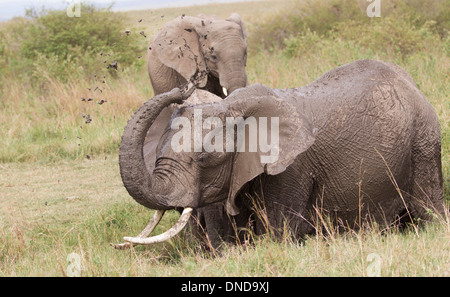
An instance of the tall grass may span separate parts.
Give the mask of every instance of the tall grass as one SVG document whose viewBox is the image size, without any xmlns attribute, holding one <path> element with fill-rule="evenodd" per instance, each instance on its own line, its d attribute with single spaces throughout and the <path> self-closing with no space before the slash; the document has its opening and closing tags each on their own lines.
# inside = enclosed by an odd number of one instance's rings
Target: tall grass
<svg viewBox="0 0 450 297">
<path fill-rule="evenodd" d="M 145 48 L 145 40 L 139 33 L 125 34 L 125 17 L 104 9 L 97 9 L 90 5 L 82 5 L 82 18 L 68 18 L 64 11 L 31 10 L 28 18 L 17 18 L 0 25 L 0 34 L 2 41 L 0 48 L 0 162 L 51 161 L 66 159 L 79 159 L 94 154 L 108 154 L 116 152 L 122 130 L 129 114 L 147 98 L 151 96 L 151 88 L 148 78 L 143 71 Z M 87 121 L 87 116 L 93 120 Z"/>
<path fill-rule="evenodd" d="M 64 82 L 90 78 L 95 74 L 99 76 L 109 75 L 116 76 L 113 69 L 106 70 L 107 65 L 116 61 L 122 66 L 143 66 L 143 61 L 136 58 L 144 52 L 145 46 L 138 34 L 125 34 L 125 20 L 121 15 L 117 15 L 107 9 L 98 9 L 91 5 L 82 4 L 81 11 L 84 17 L 76 18 L 69 18 L 64 10 L 40 10 L 32 9 L 27 12 L 28 18 L 16 18 L 0 25 L 0 35 L 2 39 L 2 45 L 0 49 L 0 73 L 2 77 L 1 81 L 18 79 L 34 88 L 39 89 L 47 85 L 47 80 L 51 78 Z"/>
<path fill-rule="evenodd" d="M 381 18 L 368 18 L 366 10 L 368 3 L 364 0 L 307 0 L 303 1 L 290 1 L 283 12 L 271 16 L 256 26 L 251 37 L 252 43 L 259 48 L 271 50 L 282 47 L 285 40 L 310 31 L 326 38 L 335 31 L 344 32 L 349 29 L 347 36 L 360 39 L 369 38 L 376 42 L 386 42 L 380 36 L 369 32 L 369 35 L 355 35 L 353 30 L 357 30 L 359 26 L 364 30 L 380 24 L 387 25 L 391 22 L 406 23 L 409 30 L 403 31 L 408 35 L 395 36 L 398 28 L 392 28 L 382 34 L 391 34 L 397 41 L 410 43 L 410 31 L 424 27 L 428 27 L 435 32 L 442 38 L 447 37 L 450 29 L 450 9 L 446 1 L 432 0 L 398 0 L 382 1 L 381 10 Z"/>
<path fill-rule="evenodd" d="M 100 78 L 96 81 L 81 81 L 62 83 L 51 78 L 46 82 L 50 87 L 49 91 L 44 94 L 34 90 L 28 90 L 18 82 L 12 82 L 5 94 L 6 98 L 0 111 L 1 118 L 0 123 L 0 162 L 49 161 L 56 161 L 64 159 L 77 159 L 84 158 L 88 155 L 116 153 L 124 125 L 132 111 L 149 98 L 150 86 L 147 79 L 140 85 L 130 77 L 102 84 Z M 88 115 L 92 120 L 86 120 Z"/>
<path fill-rule="evenodd" d="M 149 80 L 145 70 L 145 38 L 137 33 L 141 25 L 133 18 L 103 10 L 97 11 L 90 6 L 83 6 L 83 18 L 70 19 L 61 12 L 46 11 L 35 13 L 28 19 L 15 19 L 0 25 L 1 45 L 0 112 L 0 162 L 73 159 L 80 159 L 89 154 L 116 153 L 121 130 L 130 114 L 139 104 L 153 95 Z M 293 1 L 282 13 L 250 22 L 248 72 L 250 83 L 262 83 L 272 87 L 291 87 L 305 85 L 331 69 L 357 59 L 372 58 L 390 61 L 401 65 L 411 74 L 421 89 L 434 105 L 440 115 L 443 136 L 448 136 L 448 74 L 450 42 L 447 33 L 448 8 L 438 0 L 418 11 L 419 0 L 410 1 L 405 5 L 397 1 L 383 5 L 383 17 L 374 19 L 367 18 L 362 1 L 336 0 Z M 447 137 L 443 137 L 444 157 L 448 154 Z M 120 61 L 118 70 L 106 67 L 114 61 Z M 89 114 L 93 119 L 90 124 L 86 124 L 83 115 Z M 131 28 L 130 36 L 123 32 Z M 280 28 L 287 32 L 278 34 Z M 98 105 L 102 99 L 107 103 Z M 41 42 L 50 38 L 50 43 Z M 87 40 L 84 36 L 94 35 Z M 81 99 L 94 99 L 88 102 Z M 54 31 L 59 26 L 63 29 Z"/>
<path fill-rule="evenodd" d="M 131 250 L 117 251 L 109 244 L 122 242 L 122 236 L 137 235 L 151 218 L 153 213 L 128 198 L 117 173 L 117 157 L 113 158 L 64 162 L 51 165 L 36 166 L 28 163 L 0 165 L 0 170 L 9 174 L 0 174 L 0 184 L 7 199 L 0 199 L 0 239 L 0 276 L 64 276 L 68 274 L 68 256 L 74 253 L 81 258 L 81 276 L 366 276 L 370 274 L 368 268 L 373 263 L 369 255 L 374 253 L 380 257 L 380 276 L 448 276 L 450 268 L 448 264 L 450 227 L 449 218 L 442 218 L 416 232 L 413 228 L 403 231 L 393 228 L 386 230 L 378 226 L 365 227 L 358 231 L 334 229 L 329 219 L 319 211 L 315 235 L 300 241 L 293 240 L 288 231 L 283 232 L 281 237 L 274 236 L 269 228 L 267 235 L 259 236 L 248 232 L 248 241 L 242 241 L 240 245 L 224 245 L 220 251 L 213 252 L 201 251 L 197 241 L 190 240 L 188 233 L 180 235 L 165 243 L 148 246 L 138 246 Z M 169 212 L 155 231 L 155 235 L 166 230 L 178 220 L 177 212 Z M 266 216 L 264 204 L 255 204 L 255 209 L 262 221 Z"/>
<path fill-rule="evenodd" d="M 139 34 L 141 24 L 137 20 L 151 17 L 153 32 L 172 15 L 186 13 L 186 8 L 125 13 L 99 12 L 104 20 L 117 20 L 110 35 L 123 41 L 121 53 L 131 59 L 122 60 L 110 43 L 105 43 L 102 51 L 76 44 L 66 55 L 39 49 L 42 43 L 25 46 L 20 37 L 43 29 L 46 21 L 58 20 L 58 12 L 42 13 L 26 19 L 16 19 L 0 24 L 0 236 L 0 275 L 15 276 L 67 275 L 67 257 L 71 252 L 81 256 L 83 276 L 256 276 L 362 276 L 367 275 L 371 252 L 379 255 L 381 276 L 449 276 L 449 217 L 440 219 L 417 232 L 413 229 L 402 232 L 395 228 L 386 231 L 374 226 L 356 231 L 348 230 L 341 232 L 329 227 L 327 218 L 318 216 L 316 226 L 317 234 L 299 242 L 291 239 L 287 228 L 276 241 L 272 235 L 258 236 L 248 233 L 252 240 L 229 246 L 216 253 L 200 252 L 196 242 L 189 240 L 189 236 L 179 236 L 166 243 L 147 247 L 139 247 L 125 252 L 112 249 L 108 244 L 120 242 L 123 236 L 138 234 L 151 216 L 150 212 L 131 200 L 123 187 L 118 171 L 117 153 L 123 128 L 132 112 L 153 94 L 145 67 L 146 39 Z M 290 5 L 276 14 L 270 1 L 258 6 L 259 16 L 251 16 L 259 2 L 208 6 L 189 9 L 190 14 L 237 11 L 244 17 L 249 33 L 249 53 L 247 71 L 250 83 L 261 83 L 274 88 L 286 88 L 306 85 L 333 68 L 360 59 L 370 58 L 394 62 L 411 74 L 420 89 L 430 101 L 439 116 L 442 138 L 442 158 L 446 201 L 450 200 L 450 73 L 449 8 L 444 1 L 382 1 L 382 18 L 368 19 L 365 13 L 366 1 L 334 0 L 310 0 L 306 1 L 286 1 L 276 7 Z M 169 213 L 155 232 L 165 230 L 177 220 L 177 213 Z M 84 34 L 100 24 L 81 19 Z M 264 223 L 264 205 L 256 204 L 256 209 Z M 118 70 L 104 67 L 117 60 Z M 21 55 L 25 49 L 36 56 Z M 133 32 L 129 37 L 124 32 L 128 28 Z M 106 59 L 100 53 L 110 54 Z"/>
</svg>

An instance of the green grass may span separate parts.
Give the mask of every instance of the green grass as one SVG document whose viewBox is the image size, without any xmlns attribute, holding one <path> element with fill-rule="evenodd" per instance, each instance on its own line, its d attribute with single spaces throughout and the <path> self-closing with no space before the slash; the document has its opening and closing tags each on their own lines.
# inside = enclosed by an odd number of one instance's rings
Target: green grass
<svg viewBox="0 0 450 297">
<path fill-rule="evenodd" d="M 128 197 L 118 174 L 117 158 L 100 158 L 93 160 L 63 162 L 56 165 L 46 165 L 29 163 L 0 165 L 0 186 L 2 190 L 0 210 L 2 244 L 0 248 L 0 276 L 65 276 L 69 265 L 66 257 L 74 252 L 80 256 L 82 267 L 81 276 L 332 276 L 366 276 L 370 263 L 368 254 L 375 253 L 381 258 L 380 271 L 382 276 L 444 276 L 450 274 L 449 255 L 450 226 L 448 218 L 429 225 L 416 233 L 413 229 L 402 233 L 395 229 L 382 233 L 375 227 L 356 232 L 350 231 L 338 234 L 312 236 L 302 243 L 294 242 L 287 237 L 279 242 L 267 236 L 254 237 L 255 243 L 244 243 L 240 246 L 226 246 L 215 258 L 209 252 L 201 252 L 196 242 L 189 241 L 183 234 L 165 243 L 123 251 L 114 250 L 109 244 L 121 242 L 122 236 L 137 235 L 152 216 L 152 212 L 140 206 Z M 176 222 L 178 215 L 171 211 L 156 229 L 155 233 L 160 233 Z"/>
<path fill-rule="evenodd" d="M 108 244 L 120 242 L 122 237 L 138 234 L 147 223 L 153 212 L 140 206 L 129 197 L 120 179 L 117 153 L 123 128 L 132 112 L 153 94 L 145 68 L 145 45 L 142 50 L 144 58 L 112 73 L 104 69 L 91 73 L 77 72 L 77 64 L 72 63 L 63 79 L 57 75 L 61 68 L 46 68 L 56 57 L 40 58 L 35 69 L 24 68 L 21 59 L 5 59 L 20 48 L 20 36 L 26 28 L 27 21 L 17 19 L 0 25 L 0 37 L 7 41 L 0 45 L 0 67 L 8 60 L 8 74 L 0 77 L 0 234 L 0 276 L 62 276 L 67 274 L 69 253 L 77 253 L 81 259 L 83 276 L 366 276 L 371 263 L 369 254 L 376 253 L 380 260 L 381 276 L 450 276 L 450 218 L 439 220 L 416 232 L 414 228 L 405 232 L 394 229 L 386 232 L 373 228 L 328 235 L 318 234 L 301 243 L 293 242 L 288 236 L 278 242 L 269 236 L 253 236 L 254 243 L 226 247 L 214 257 L 182 234 L 168 242 L 126 251 L 113 250 Z M 216 14 L 223 19 L 236 11 L 242 16 L 249 32 L 249 52 L 247 70 L 249 83 L 261 83 L 274 88 L 296 87 L 308 84 L 335 67 L 360 59 L 368 58 L 389 61 L 400 65 L 413 77 L 420 89 L 430 101 L 439 117 L 442 137 L 442 159 L 446 202 L 450 201 L 450 68 L 448 26 L 448 8 L 439 6 L 434 1 L 424 8 L 420 0 L 408 0 L 407 7 L 397 0 L 387 3 L 381 18 L 368 20 L 355 2 L 344 0 L 325 0 L 291 1 L 286 0 L 212 5 L 191 7 L 118 13 L 124 20 L 122 31 L 127 29 L 143 40 L 139 32 L 144 29 L 149 39 L 163 24 L 178 15 Z M 157 228 L 156 234 L 168 228 L 179 218 L 175 212 L 169 212 Z M 88 125 L 83 114 L 93 117 Z M 87 56 L 84 62 L 98 59 Z M 81 98 L 95 98 L 88 103 Z M 395 9 L 388 5 L 398 3 Z"/>
</svg>

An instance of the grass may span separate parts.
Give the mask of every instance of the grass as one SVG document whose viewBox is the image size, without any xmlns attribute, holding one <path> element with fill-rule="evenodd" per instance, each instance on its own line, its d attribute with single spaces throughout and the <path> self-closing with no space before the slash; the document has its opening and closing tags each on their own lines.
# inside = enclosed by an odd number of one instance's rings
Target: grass
<svg viewBox="0 0 450 297">
<path fill-rule="evenodd" d="M 153 213 L 128 199 L 118 174 L 118 158 L 99 158 L 94 160 L 70 161 L 49 165 L 26 163 L 0 165 L 0 184 L 3 194 L 0 207 L 2 245 L 0 249 L 0 276 L 65 276 L 68 270 L 67 256 L 73 253 L 80 255 L 83 276 L 331 276 L 365 276 L 371 263 L 368 259 L 368 254 L 375 253 L 380 256 L 380 272 L 382 276 L 448 276 L 450 272 L 449 254 L 450 225 L 447 219 L 429 225 L 417 233 L 413 230 L 403 232 L 393 229 L 383 233 L 375 227 L 356 232 L 332 233 L 325 237 L 320 232 L 300 244 L 286 237 L 279 242 L 267 236 L 255 237 L 254 244 L 245 243 L 240 246 L 227 246 L 216 258 L 206 252 L 200 252 L 197 244 L 189 241 L 182 235 L 165 243 L 123 251 L 114 250 L 109 244 L 120 242 L 122 237 L 139 233 Z M 167 228 L 177 220 L 176 213 L 170 212 L 163 220 L 155 232 L 159 233 Z"/>
<path fill-rule="evenodd" d="M 13 82 L 7 92 L 5 105 L 0 111 L 1 118 L 0 125 L 1 134 L 5 136 L 0 139 L 0 162 L 20 162 L 40 160 L 44 162 L 66 159 L 82 159 L 89 155 L 108 153 L 116 153 L 124 125 L 132 111 L 145 101 L 147 97 L 143 94 L 151 87 L 146 80 L 144 86 L 132 82 L 130 78 L 104 84 L 92 82 L 68 83 L 64 84 L 50 79 L 51 89 L 44 94 L 35 93 L 34 89 L 28 92 L 20 82 Z M 92 122 L 86 123 L 87 114 L 92 118 Z M 101 87 L 102 91 L 94 91 L 96 87 Z M 103 100 L 103 104 L 99 104 Z"/>
<path fill-rule="evenodd" d="M 0 78 L 0 237 L 3 243 L 0 247 L 0 276 L 63 276 L 68 274 L 68 254 L 75 253 L 80 256 L 83 276 L 368 276 L 373 263 L 369 255 L 375 253 L 380 257 L 380 276 L 450 276 L 450 228 L 449 217 L 436 221 L 418 232 L 414 230 L 382 232 L 376 227 L 325 235 L 319 233 L 300 243 L 293 241 L 287 236 L 278 242 L 269 236 L 254 237 L 254 243 L 227 247 L 214 257 L 209 253 L 200 251 L 197 242 L 191 242 L 184 234 L 165 243 L 126 251 L 116 251 L 108 244 L 121 242 L 121 237 L 139 234 L 153 213 L 134 202 L 123 187 L 119 173 L 117 152 L 123 128 L 132 112 L 153 94 L 143 63 L 127 67 L 119 67 L 119 71 L 111 73 L 107 71 L 79 76 L 76 65 L 71 66 L 68 80 L 60 80 L 45 68 L 52 60 L 43 60 L 39 69 L 25 70 Z M 397 19 L 386 17 L 371 21 L 355 16 L 359 9 L 352 9 L 343 15 L 336 13 L 338 5 L 351 5 L 346 0 L 313 0 L 301 2 L 285 0 L 212 5 L 118 13 L 126 21 L 124 29 L 138 35 L 142 29 L 149 37 L 166 22 L 178 15 L 216 14 L 223 19 L 237 11 L 246 23 L 250 38 L 247 72 L 250 83 L 261 83 L 274 88 L 286 88 L 308 84 L 331 69 L 358 59 L 370 58 L 394 62 L 411 74 L 419 87 L 435 108 L 441 125 L 442 141 L 442 159 L 446 202 L 450 201 L 450 77 L 449 38 L 445 34 L 445 10 L 431 11 L 433 4 L 415 12 L 409 22 L 399 10 L 391 12 Z M 157 228 L 156 233 L 166 230 L 179 216 L 171 211 Z M 320 27 L 320 18 L 328 18 L 333 13 L 333 25 Z M 27 79 L 32 70 L 42 78 L 37 81 Z M 426 20 L 424 14 L 436 18 L 436 26 Z M 17 43 L 7 43 L 16 51 Z M 306 17 L 298 18 L 299 8 Z M 20 33 L 20 26 L 9 32 Z M 12 25 L 4 22 L 0 29 Z M 87 114 L 93 120 L 86 124 Z M 0 55 L 4 48 L 0 43 Z"/>
</svg>

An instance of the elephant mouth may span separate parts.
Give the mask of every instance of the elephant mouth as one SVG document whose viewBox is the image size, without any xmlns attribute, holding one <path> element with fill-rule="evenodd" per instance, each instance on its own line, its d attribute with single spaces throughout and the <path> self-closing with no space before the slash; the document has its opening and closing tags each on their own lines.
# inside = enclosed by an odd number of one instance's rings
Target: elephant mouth
<svg viewBox="0 0 450 297">
<path fill-rule="evenodd" d="M 210 73 L 209 72 L 206 86 L 201 89 L 203 89 L 210 92 L 219 97 L 223 99 L 225 99 L 229 94 L 230 93 L 228 89 L 220 84 L 219 77 L 218 79 L 218 74 Z"/>
</svg>

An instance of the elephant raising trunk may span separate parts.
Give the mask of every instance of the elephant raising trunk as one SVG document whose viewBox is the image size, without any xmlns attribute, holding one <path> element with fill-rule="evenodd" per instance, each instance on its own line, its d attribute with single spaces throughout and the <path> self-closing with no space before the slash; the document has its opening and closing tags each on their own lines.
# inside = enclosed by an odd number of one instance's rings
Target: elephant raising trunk
<svg viewBox="0 0 450 297">
<path fill-rule="evenodd" d="M 125 237 L 124 239 L 127 243 L 118 244 L 113 246 L 119 249 L 129 247 L 132 243 L 137 244 L 149 244 L 166 241 L 174 236 L 182 230 L 187 223 L 193 209 L 189 207 L 185 208 L 177 224 L 164 233 L 153 237 L 146 237 L 152 232 L 159 222 L 164 214 L 165 210 L 174 208 L 166 204 L 167 200 L 164 193 L 168 193 L 172 190 L 169 185 L 148 171 L 146 167 L 143 152 L 143 147 L 146 134 L 149 129 L 163 109 L 173 103 L 181 103 L 191 95 L 194 89 L 191 82 L 189 86 L 181 90 L 176 88 L 169 92 L 159 95 L 148 101 L 140 108 L 136 112 L 130 120 L 125 128 L 121 143 L 119 154 L 119 161 L 121 177 L 126 188 L 130 195 L 139 203 L 146 207 L 157 210 L 153 218 L 144 230 L 136 237 Z"/>
<path fill-rule="evenodd" d="M 309 85 L 291 89 L 271 89 L 262 85 L 252 85 L 235 91 L 224 100 L 207 91 L 197 89 L 195 93 L 193 87 L 201 87 L 201 79 L 193 79 L 187 89 L 177 89 L 158 95 L 139 108 L 125 128 L 119 153 L 120 170 L 124 184 L 130 194 L 138 203 L 157 211 L 150 223 L 136 238 L 125 237 L 126 244 L 120 244 L 118 248 L 165 241 L 183 229 L 192 212 L 201 228 L 219 244 L 222 238 L 236 236 L 233 228 L 248 228 L 248 223 L 256 214 L 247 197 L 265 197 L 257 203 L 264 203 L 269 226 L 281 235 L 288 228 L 297 239 L 315 233 L 316 211 L 318 205 L 328 214 L 336 227 L 360 228 L 362 220 L 387 225 L 414 220 L 429 221 L 433 219 L 431 210 L 440 216 L 445 216 L 441 155 L 441 136 L 438 118 L 432 106 L 407 73 L 397 65 L 379 61 L 361 60 L 333 69 Z M 158 236 L 147 238 L 159 221 L 166 209 L 184 209 L 180 219 L 170 230 Z M 267 232 L 257 221 L 254 227 L 257 235 Z M 196 96 L 206 98 L 198 104 L 193 103 Z M 182 103 L 189 98 L 185 105 L 176 106 L 171 103 Z M 221 202 L 217 208 L 203 209 Z M 235 224 L 230 222 L 229 216 L 233 217 Z"/>
</svg>

